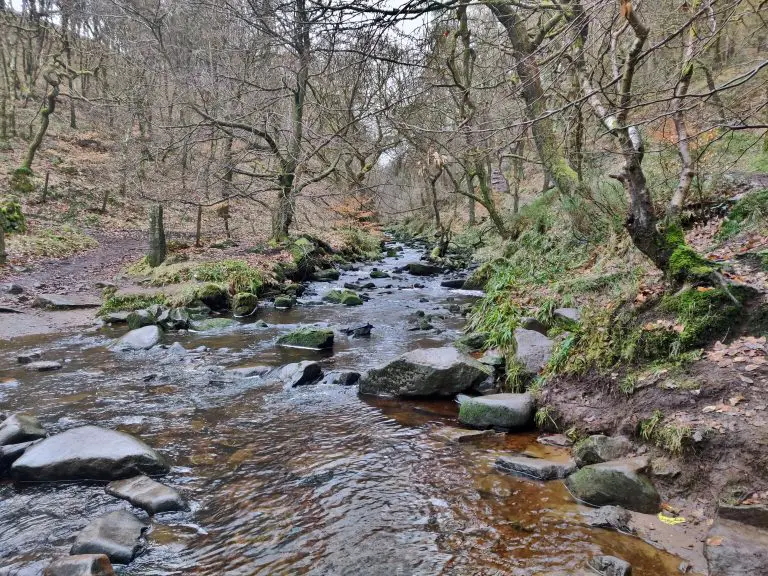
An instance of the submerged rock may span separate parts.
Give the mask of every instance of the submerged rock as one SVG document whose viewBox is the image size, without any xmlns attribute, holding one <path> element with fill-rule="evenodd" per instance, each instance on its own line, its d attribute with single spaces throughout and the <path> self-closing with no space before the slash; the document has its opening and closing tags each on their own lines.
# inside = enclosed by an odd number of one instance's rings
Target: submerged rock
<svg viewBox="0 0 768 576">
<path fill-rule="evenodd" d="M 478 430 L 464 429 L 448 426 L 439 426 L 431 431 L 432 436 L 445 441 L 453 443 L 466 443 L 490 437 L 494 434 L 492 430 Z"/>
<path fill-rule="evenodd" d="M 572 461 L 560 462 L 523 456 L 502 456 L 497 459 L 495 465 L 499 470 L 511 474 L 544 481 L 564 478 L 575 470 L 577 465 Z"/>
<path fill-rule="evenodd" d="M 323 375 L 322 369 L 319 363 L 310 361 L 301 361 L 303 362 L 288 364 L 277 370 L 276 377 L 286 385 L 286 388 L 290 388 L 317 383 L 321 379 Z"/>
<path fill-rule="evenodd" d="M 326 329 L 320 329 L 304 328 L 289 333 L 279 337 L 277 341 L 278 345 L 298 347 L 314 349 L 329 349 L 333 347 L 334 341 L 334 334 L 332 330 Z"/>
<path fill-rule="evenodd" d="M 707 560 L 709 576 L 768 576 L 768 531 L 756 529 L 752 526 L 729 520 L 719 519 L 711 527 L 704 545 L 704 555 Z"/>
<path fill-rule="evenodd" d="M 111 562 L 122 564 L 128 564 L 139 552 L 142 548 L 141 537 L 149 525 L 129 512 L 121 510 L 109 513 L 96 519 L 86 526 L 78 535 L 70 551 L 72 555 L 83 554 L 105 554 Z"/>
<path fill-rule="evenodd" d="M 47 433 L 36 417 L 27 414 L 17 413 L 12 415 L 0 423 L 0 446 L 16 444 L 46 437 Z"/>
<path fill-rule="evenodd" d="M 168 466 L 162 457 L 150 447 L 139 440 L 125 433 L 93 426 L 83 426 L 52 436 L 29 448 L 11 467 L 12 476 L 17 480 L 36 481 L 75 480 L 85 479 L 100 480 L 110 480 L 124 478 L 141 474 L 165 474 L 168 470 Z"/>
<path fill-rule="evenodd" d="M 191 327 L 193 330 L 201 332 L 225 329 L 234 326 L 237 322 L 230 318 L 218 317 L 216 318 L 210 318 L 199 320 L 192 322 Z"/>
<path fill-rule="evenodd" d="M 618 505 L 630 510 L 651 514 L 658 512 L 660 507 L 660 497 L 653 484 L 639 472 L 648 466 L 648 461 L 644 458 L 635 458 L 608 462 L 586 466 L 568 477 L 565 483 L 575 498 L 595 506 Z"/>
<path fill-rule="evenodd" d="M 159 342 L 161 335 L 161 330 L 157 325 L 152 325 L 132 330 L 120 338 L 114 346 L 114 350 L 125 351 L 146 350 L 152 347 Z"/>
<path fill-rule="evenodd" d="M 338 270 L 331 268 L 328 269 L 320 270 L 314 273 L 312 277 L 313 281 L 324 282 L 329 282 L 339 280 L 340 274 Z"/>
<path fill-rule="evenodd" d="M 361 378 L 359 390 L 361 394 L 407 397 L 451 397 L 484 381 L 490 375 L 490 369 L 452 347 L 414 350 L 381 367 L 371 370 Z"/>
<path fill-rule="evenodd" d="M 151 515 L 164 512 L 189 510 L 189 507 L 185 499 L 179 492 L 144 475 L 140 475 L 132 478 L 110 482 L 105 489 L 107 494 L 129 501 L 132 505 L 141 508 Z"/>
<path fill-rule="evenodd" d="M 370 277 L 374 279 L 380 279 L 389 278 L 390 276 L 387 272 L 374 268 L 370 273 Z"/>
<path fill-rule="evenodd" d="M 518 328 L 514 330 L 514 337 L 516 345 L 515 358 L 529 375 L 536 375 L 547 365 L 552 354 L 554 343 L 555 342 L 537 331 Z"/>
<path fill-rule="evenodd" d="M 441 287 L 452 289 L 459 289 L 463 287 L 467 278 L 460 278 L 448 279 L 441 281 Z"/>
<path fill-rule="evenodd" d="M 512 393 L 502 393 L 473 398 L 465 398 L 461 403 L 459 413 L 459 421 L 464 424 L 478 428 L 514 429 L 529 426 L 532 422 L 534 411 L 534 404 L 533 397 L 527 393 L 518 394 Z"/>
<path fill-rule="evenodd" d="M 603 435 L 593 435 L 579 442 L 573 448 L 575 462 L 580 466 L 600 463 L 612 460 L 617 460 L 625 457 L 632 453 L 634 449 L 632 442 L 627 437 L 621 436 L 610 437 Z"/>
<path fill-rule="evenodd" d="M 114 571 L 111 563 L 107 555 L 103 554 L 79 554 L 63 557 L 53 561 L 46 569 L 43 576 L 114 576 Z"/>
<path fill-rule="evenodd" d="M 41 360 L 28 363 L 25 366 L 27 370 L 34 371 L 42 372 L 53 371 L 58 370 L 62 368 L 62 364 L 56 361 L 43 361 Z"/>
<path fill-rule="evenodd" d="M 588 563 L 590 567 L 597 571 L 597 573 L 603 576 L 631 576 L 632 571 L 629 563 L 613 556 L 604 555 L 591 558 Z"/>
</svg>

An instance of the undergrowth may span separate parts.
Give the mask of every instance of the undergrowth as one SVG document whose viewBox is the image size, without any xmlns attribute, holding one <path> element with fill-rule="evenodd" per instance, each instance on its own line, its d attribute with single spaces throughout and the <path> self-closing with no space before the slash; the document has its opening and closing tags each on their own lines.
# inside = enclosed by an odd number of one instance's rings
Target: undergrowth
<svg viewBox="0 0 768 576">
<path fill-rule="evenodd" d="M 26 234 L 13 234 L 6 241 L 7 252 L 12 256 L 29 257 L 45 257 L 60 258 L 72 255 L 98 246 L 98 242 L 91 237 L 68 225 L 64 225 L 55 229 L 47 228 L 37 229 L 33 232 Z"/>
</svg>

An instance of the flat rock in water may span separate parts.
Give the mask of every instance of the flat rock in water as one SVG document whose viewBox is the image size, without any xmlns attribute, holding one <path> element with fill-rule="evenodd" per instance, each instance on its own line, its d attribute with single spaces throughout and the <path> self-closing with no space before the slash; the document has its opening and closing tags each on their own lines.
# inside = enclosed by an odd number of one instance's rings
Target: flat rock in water
<svg viewBox="0 0 768 576">
<path fill-rule="evenodd" d="M 658 513 L 660 506 L 660 496 L 649 479 L 639 473 L 648 466 L 648 458 L 634 458 L 607 462 L 586 466 L 568 477 L 565 482 L 574 497 L 594 506 L 618 505 L 630 510 L 650 514 Z"/>
<path fill-rule="evenodd" d="M 452 289 L 461 289 L 466 281 L 466 278 L 458 278 L 454 279 L 448 279 L 441 281 L 441 287 Z"/>
<path fill-rule="evenodd" d="M 512 393 L 502 393 L 473 398 L 465 398 L 461 403 L 459 413 L 459 421 L 467 425 L 478 428 L 516 429 L 528 426 L 533 419 L 534 407 L 533 397 L 527 393 L 518 394 Z"/>
<path fill-rule="evenodd" d="M 151 515 L 163 512 L 189 510 L 188 504 L 185 499 L 179 492 L 144 475 L 140 475 L 132 478 L 114 481 L 108 484 L 106 488 L 106 493 L 128 501 L 133 505 L 143 509 Z"/>
<path fill-rule="evenodd" d="M 546 445 L 558 447 L 567 447 L 573 444 L 572 440 L 563 434 L 553 434 L 538 437 L 537 442 L 541 444 Z"/>
<path fill-rule="evenodd" d="M 268 366 L 257 365 L 259 366 L 243 367 L 231 369 L 225 371 L 226 374 L 230 374 L 236 378 L 247 378 L 260 377 L 266 374 L 272 370 L 272 368 Z"/>
<path fill-rule="evenodd" d="M 25 366 L 27 370 L 32 371 L 45 372 L 58 370 L 62 368 L 62 364 L 58 362 L 54 361 L 43 361 L 41 360 L 28 363 Z"/>
<path fill-rule="evenodd" d="M 483 382 L 491 374 L 491 369 L 451 346 L 441 348 L 419 349 L 406 353 L 389 363 L 366 373 L 361 379 L 359 389 L 361 394 L 407 397 L 451 397 Z"/>
<path fill-rule="evenodd" d="M 147 524 L 129 512 L 122 510 L 109 513 L 96 519 L 86 526 L 78 535 L 71 549 L 70 554 L 105 554 L 112 563 L 127 564 L 138 554 L 142 547 L 141 538 L 144 531 L 148 528 Z"/>
<path fill-rule="evenodd" d="M 42 357 L 42 351 L 38 350 L 33 350 L 24 353 L 20 353 L 17 357 L 17 362 L 20 364 L 28 364 L 32 362 L 40 360 Z"/>
<path fill-rule="evenodd" d="M 573 451 L 576 462 L 579 466 L 602 463 L 612 460 L 617 460 L 625 457 L 633 452 L 634 446 L 630 440 L 624 436 L 615 436 L 611 437 L 603 435 L 592 435 L 576 444 Z"/>
<path fill-rule="evenodd" d="M 411 263 L 406 266 L 407 271 L 411 274 L 417 276 L 429 276 L 438 274 L 442 272 L 442 268 L 438 266 L 428 264 L 418 263 Z"/>
<path fill-rule="evenodd" d="M 704 545 L 704 554 L 707 560 L 709 572 L 709 576 L 768 576 L 768 531 L 756 529 L 752 526 L 729 520 L 718 519 L 710 530 Z"/>
<path fill-rule="evenodd" d="M 544 481 L 564 478 L 576 469 L 576 465 L 573 461 L 559 462 L 550 460 L 520 456 L 502 456 L 497 459 L 495 465 L 499 470 L 511 474 Z"/>
<path fill-rule="evenodd" d="M 114 346 L 114 349 L 122 351 L 143 350 L 147 350 L 159 342 L 161 335 L 161 330 L 158 326 L 152 325 L 132 330 L 120 338 Z"/>
<path fill-rule="evenodd" d="M 323 376 L 322 368 L 319 363 L 310 361 L 303 361 L 286 365 L 276 371 L 276 377 L 285 384 L 286 388 L 293 388 L 299 386 L 313 384 L 317 383 Z"/>
<path fill-rule="evenodd" d="M 432 430 L 430 433 L 433 437 L 452 443 L 466 443 L 490 437 L 494 434 L 492 430 L 476 430 L 464 429 L 448 426 L 441 426 Z"/>
<path fill-rule="evenodd" d="M 105 554 L 80 554 L 60 558 L 52 562 L 45 570 L 44 576 L 114 576 L 113 568 L 109 559 Z"/>
<path fill-rule="evenodd" d="M 628 533 L 634 532 L 630 526 L 632 518 L 631 513 L 619 506 L 602 506 L 596 509 L 592 509 L 587 515 L 587 523 L 589 526 L 615 530 Z"/>
<path fill-rule="evenodd" d="M 167 473 L 168 466 L 162 457 L 150 447 L 134 437 L 124 433 L 93 426 L 83 426 L 52 436 L 29 448 L 11 467 L 12 476 L 17 480 L 36 481 L 75 480 L 85 479 L 108 480 L 124 478 L 146 473 L 151 475 Z"/>
<path fill-rule="evenodd" d="M 74 296 L 65 296 L 53 294 L 40 294 L 35 298 L 34 305 L 37 307 L 55 310 L 68 310 L 88 308 L 97 308 L 101 306 L 101 302 L 99 300 Z"/>
<path fill-rule="evenodd" d="M 47 433 L 36 417 L 27 414 L 17 413 L 10 416 L 0 423 L 0 446 L 15 444 L 46 437 Z"/>
<path fill-rule="evenodd" d="M 632 571 L 629 563 L 613 556 L 597 556 L 590 559 L 588 563 L 589 566 L 597 571 L 597 573 L 603 576 L 631 576 Z"/>
<path fill-rule="evenodd" d="M 546 336 L 536 331 L 519 328 L 514 330 L 514 338 L 516 343 L 515 354 L 515 358 L 522 366 L 527 374 L 534 375 L 538 374 L 548 363 L 551 356 L 554 345 L 554 341 L 550 339 Z"/>
<path fill-rule="evenodd" d="M 0 446 L 0 474 L 5 473 L 16 460 L 31 446 L 37 442 L 36 440 L 25 442 Z"/>
</svg>

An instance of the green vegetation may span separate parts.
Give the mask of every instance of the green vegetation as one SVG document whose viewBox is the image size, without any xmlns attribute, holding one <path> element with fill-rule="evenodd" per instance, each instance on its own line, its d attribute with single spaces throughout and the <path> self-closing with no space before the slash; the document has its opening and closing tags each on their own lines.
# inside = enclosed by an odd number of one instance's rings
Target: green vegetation
<svg viewBox="0 0 768 576">
<path fill-rule="evenodd" d="M 9 185 L 10 188 L 13 192 L 24 195 L 28 195 L 35 191 L 35 187 L 32 178 L 32 171 L 28 168 L 22 167 L 14 170 L 11 174 Z"/>
<path fill-rule="evenodd" d="M 358 228 L 345 228 L 340 231 L 342 237 L 343 243 L 341 251 L 346 257 L 361 260 L 374 260 L 380 258 L 382 247 L 381 238 L 377 236 L 370 230 Z"/>
<path fill-rule="evenodd" d="M 49 257 L 62 258 L 86 250 L 97 247 L 99 243 L 91 237 L 68 225 L 63 225 L 54 229 L 50 228 L 37 229 L 33 233 L 13 235 L 8 238 L 7 243 L 8 251 L 22 257 Z"/>
<path fill-rule="evenodd" d="M 342 304 L 346 306 L 355 306 L 363 304 L 363 300 L 354 292 L 346 289 L 340 290 L 334 289 L 324 296 L 323 300 L 331 303 Z"/>
<path fill-rule="evenodd" d="M 334 334 L 333 330 L 323 329 L 303 328 L 282 336 L 277 341 L 279 345 L 302 347 L 316 349 L 325 349 L 332 348 L 334 340 Z"/>
<path fill-rule="evenodd" d="M 153 305 L 163 305 L 167 302 L 165 295 L 161 293 L 130 293 L 126 294 L 116 293 L 112 293 L 103 303 L 98 312 L 99 317 L 110 313 L 122 311 L 131 311 L 143 309 Z"/>
<path fill-rule="evenodd" d="M 26 221 L 20 204 L 14 200 L 11 199 L 0 202 L 0 224 L 5 233 L 22 233 L 26 232 Z"/>
<path fill-rule="evenodd" d="M 733 206 L 726 219 L 722 224 L 717 236 L 721 239 L 728 239 L 745 232 L 761 231 L 765 232 L 768 231 L 768 189 L 747 194 L 743 197 Z"/>
<path fill-rule="evenodd" d="M 195 262 L 184 261 L 173 263 L 165 262 L 156 267 L 150 267 L 145 257 L 127 268 L 126 272 L 132 276 L 149 276 L 151 286 L 163 286 L 193 281 L 206 282 L 225 284 L 235 292 L 247 292 L 258 295 L 262 290 L 265 284 L 263 272 L 249 265 L 246 261 L 237 259 L 225 259 L 217 261 Z"/>
<path fill-rule="evenodd" d="M 648 419 L 642 420 L 639 426 L 639 433 L 640 437 L 647 441 L 672 454 L 681 454 L 691 441 L 692 435 L 692 431 L 690 427 L 686 426 L 680 426 L 673 424 L 661 424 L 665 417 L 661 411 L 657 410 Z"/>
</svg>

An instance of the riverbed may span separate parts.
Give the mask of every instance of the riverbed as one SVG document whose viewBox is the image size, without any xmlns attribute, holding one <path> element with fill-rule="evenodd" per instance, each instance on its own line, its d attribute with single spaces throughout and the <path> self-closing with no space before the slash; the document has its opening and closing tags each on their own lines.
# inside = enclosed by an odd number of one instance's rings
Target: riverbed
<svg viewBox="0 0 768 576">
<path fill-rule="evenodd" d="M 536 442 L 536 432 L 500 435 L 470 444 L 449 444 L 434 435 L 436 427 L 457 424 L 455 402 L 410 402 L 359 397 L 356 388 L 326 384 L 285 390 L 277 382 L 227 377 L 225 369 L 259 365 L 277 366 L 301 360 L 320 360 L 326 369 L 366 370 L 411 349 L 443 346 L 459 337 L 465 320 L 454 310 L 478 295 L 440 287 L 440 278 L 421 278 L 402 273 L 395 278 L 370 280 L 371 265 L 343 274 L 337 282 L 311 284 L 300 305 L 289 312 L 267 308 L 229 328 L 204 333 L 164 334 L 163 345 L 179 342 L 190 352 L 180 355 L 159 347 L 140 353 L 114 353 L 107 346 L 126 329 L 106 327 L 0 341 L 0 413 L 23 411 L 37 415 L 51 434 L 89 423 L 134 434 L 164 454 L 174 466 L 164 482 L 184 492 L 192 503 L 191 511 L 154 516 L 146 551 L 120 572 L 126 574 L 480 575 L 590 574 L 584 563 L 592 555 L 611 554 L 631 562 L 635 576 L 677 575 L 680 559 L 636 538 L 587 526 L 583 515 L 588 509 L 575 503 L 561 482 L 540 483 L 502 474 L 492 467 L 497 455 L 528 450 L 547 456 L 549 449 Z M 0 574 L 39 575 L 52 558 L 67 554 L 76 533 L 96 516 L 130 506 L 105 494 L 103 483 L 22 484 L 0 483 Z M 323 323 L 335 328 L 367 321 L 374 326 L 370 339 L 337 335 L 333 353 L 277 347 L 276 338 L 300 325 Z M 346 283 L 376 283 L 365 305 L 350 308 L 321 302 L 323 294 Z M 57 372 L 34 373 L 15 363 L 18 352 L 42 348 L 45 358 L 65 363 Z M 388 272 L 420 258 L 419 250 L 408 249 L 375 265 Z M 433 331 L 411 330 L 417 312 L 432 316 Z"/>
</svg>

